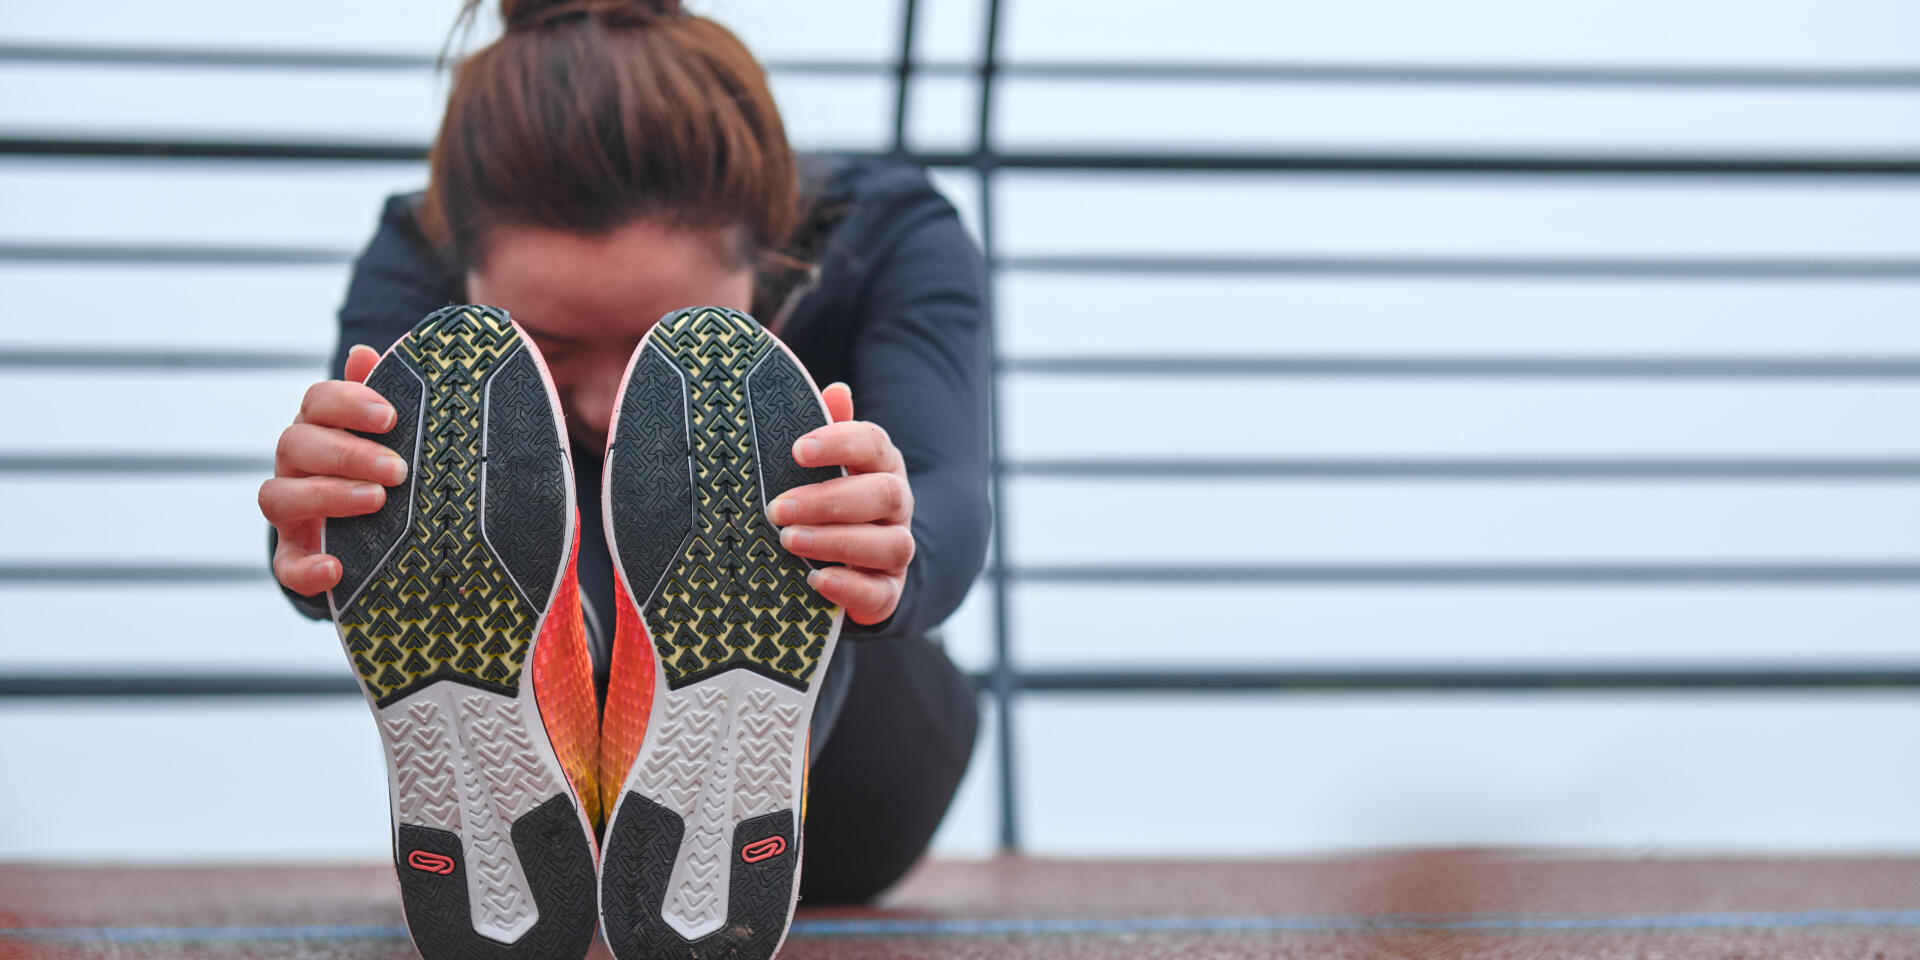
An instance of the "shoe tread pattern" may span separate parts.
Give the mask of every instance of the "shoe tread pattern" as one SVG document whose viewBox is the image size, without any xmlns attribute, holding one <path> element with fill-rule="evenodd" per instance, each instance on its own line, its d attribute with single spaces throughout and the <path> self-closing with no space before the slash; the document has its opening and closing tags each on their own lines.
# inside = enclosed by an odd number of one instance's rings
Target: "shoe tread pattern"
<svg viewBox="0 0 1920 960">
<path fill-rule="evenodd" d="M 842 469 L 831 467 L 802 467 L 792 456 L 793 445 L 804 435 L 828 423 L 820 402 L 806 374 L 786 351 L 775 347 L 767 351 L 748 376 L 748 392 L 763 504 L 792 489 L 842 476 Z"/>
<path fill-rule="evenodd" d="M 685 549 L 694 527 L 692 482 L 686 390 L 682 374 L 656 345 L 642 344 L 624 387 L 607 470 L 615 547 L 633 595 L 643 601 L 651 597 L 675 558 Z"/>
<path fill-rule="evenodd" d="M 568 490 L 554 408 L 532 353 L 522 348 L 500 364 L 485 384 L 486 440 L 484 460 L 483 532 L 490 546 L 508 569 L 520 591 L 536 609 L 545 610 L 550 604 L 555 575 L 564 559 L 560 553 L 567 541 Z"/>
<path fill-rule="evenodd" d="M 734 821 L 743 821 L 793 806 L 793 767 L 797 754 L 795 747 L 801 731 L 809 719 L 803 703 L 782 701 L 772 690 L 760 689 L 747 692 L 733 726 L 733 737 L 735 754 Z"/>
<path fill-rule="evenodd" d="M 483 431 L 495 435 L 503 463 L 516 464 L 515 471 L 495 470 L 495 478 L 509 489 L 535 482 L 552 484 L 564 499 L 563 452 L 554 428 L 551 402 L 536 375 L 532 390 L 526 389 L 524 374 L 494 399 L 501 428 L 482 423 L 487 380 L 525 350 L 506 316 L 487 308 L 462 306 L 435 312 L 408 334 L 380 364 L 405 363 L 425 380 L 420 437 L 410 469 L 411 521 L 402 538 L 356 596 L 334 595 L 335 615 L 352 663 L 380 707 L 389 705 L 434 682 L 450 680 L 511 696 L 518 690 L 524 663 L 560 561 L 565 504 L 556 516 L 547 506 L 536 507 L 541 522 L 506 536 L 504 547 L 545 538 L 546 542 L 507 563 L 489 547 L 482 526 Z M 510 564 L 519 566 L 537 596 L 523 596 L 509 573 Z M 504 475 L 544 462 L 525 476 L 508 482 Z M 516 424 L 531 431 L 509 438 L 507 427 Z M 328 521 L 329 542 L 342 522 Z M 509 403 L 530 409 L 508 410 Z"/>
<path fill-rule="evenodd" d="M 346 599 L 357 595 L 382 559 L 409 529 L 409 509 L 412 499 L 421 408 L 422 378 L 403 357 L 389 356 L 372 371 L 365 383 L 381 395 L 396 411 L 396 424 L 384 434 L 352 431 L 355 435 L 383 444 L 408 463 L 408 478 L 389 491 L 381 508 L 372 514 L 328 520 L 325 530 L 325 549 L 342 564 L 342 576 L 335 594 Z"/>
<path fill-rule="evenodd" d="M 642 608 L 669 689 L 678 689 L 732 669 L 747 669 L 806 692 L 840 611 L 806 583 L 809 565 L 780 547 L 777 530 L 765 518 L 760 463 L 791 460 L 790 448 L 771 449 L 754 441 L 754 400 L 748 396 L 749 374 L 760 361 L 776 353 L 781 364 L 792 360 L 750 316 L 718 308 L 698 308 L 663 317 L 646 338 L 685 376 L 688 446 L 692 477 L 693 528 Z M 819 401 L 807 384 L 788 380 L 786 408 Z M 627 424 L 646 416 L 640 409 L 623 406 L 615 443 L 621 445 Z M 627 482 L 617 475 L 641 466 L 623 451 L 615 464 L 617 483 Z M 797 414 L 769 405 L 768 417 L 797 423 Z M 767 380 L 764 402 L 770 402 L 777 378 Z M 646 588 L 629 574 L 636 593 Z M 616 500 L 614 510 L 629 509 Z"/>
<path fill-rule="evenodd" d="M 678 836 L 670 896 L 662 909 L 684 929 L 701 930 L 718 927 L 724 920 L 722 850 L 729 825 L 727 797 L 732 787 L 732 755 L 726 736 L 730 718 L 730 702 L 724 690 L 710 684 L 663 695 L 657 732 L 650 736 L 634 774 L 635 789 L 671 808 L 685 830 Z"/>
</svg>

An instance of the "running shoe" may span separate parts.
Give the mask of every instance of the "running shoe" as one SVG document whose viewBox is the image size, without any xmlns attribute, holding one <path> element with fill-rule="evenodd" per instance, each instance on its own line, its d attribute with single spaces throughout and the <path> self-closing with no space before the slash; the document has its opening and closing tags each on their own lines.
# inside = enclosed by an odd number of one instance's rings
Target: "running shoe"
<svg viewBox="0 0 1920 960">
<path fill-rule="evenodd" d="M 783 549 L 765 506 L 785 490 L 843 475 L 839 468 L 802 468 L 791 454 L 798 437 L 829 422 L 818 389 L 794 355 L 748 315 L 709 306 L 669 314 L 651 329 L 631 358 L 613 418 L 605 464 L 603 517 L 620 587 L 613 669 L 604 724 L 602 782 L 610 811 L 601 864 L 600 904 L 603 929 L 616 960 L 770 958 L 785 939 L 797 896 L 809 726 L 813 704 L 840 631 L 842 612 L 807 585 L 808 563 Z"/>
<path fill-rule="evenodd" d="M 372 708 L 387 758 L 396 863 L 408 930 L 424 960 L 481 957 L 522 960 L 582 957 L 590 947 L 596 922 L 593 835 L 598 717 L 574 571 L 578 528 L 571 465 L 557 394 L 533 343 L 502 310 L 456 305 L 431 314 L 385 353 L 366 381 L 397 409 L 396 426 L 373 437 L 408 461 L 409 474 L 375 514 L 327 521 L 324 549 L 342 562 L 342 581 L 327 596 L 342 642 Z"/>
</svg>

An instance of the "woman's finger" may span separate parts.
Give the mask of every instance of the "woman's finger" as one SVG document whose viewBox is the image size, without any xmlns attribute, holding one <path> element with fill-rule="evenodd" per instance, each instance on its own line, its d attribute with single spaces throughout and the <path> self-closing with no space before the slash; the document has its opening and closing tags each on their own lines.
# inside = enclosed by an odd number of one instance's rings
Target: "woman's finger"
<svg viewBox="0 0 1920 960">
<path fill-rule="evenodd" d="M 310 387 L 304 396 L 296 422 L 343 429 L 359 430 L 374 433 L 384 433 L 395 425 L 396 410 L 375 391 L 362 383 L 345 381 L 323 381 Z"/>
<path fill-rule="evenodd" d="M 401 457 L 377 442 L 349 434 L 343 430 L 296 422 L 282 432 L 276 451 L 275 470 L 277 476 L 329 476 L 371 481 L 390 486 L 403 482 L 407 473 L 407 464 Z"/>
<path fill-rule="evenodd" d="M 853 523 L 905 523 L 912 516 L 912 496 L 904 477 L 894 473 L 861 473 L 797 487 L 782 494 L 768 505 L 769 520 L 775 525 Z"/>
<path fill-rule="evenodd" d="M 341 576 L 339 560 L 329 555 L 314 552 L 283 538 L 276 549 L 272 564 L 273 573 L 278 581 L 290 590 L 303 596 L 313 596 L 338 584 Z"/>
<path fill-rule="evenodd" d="M 380 360 L 380 354 L 370 346 L 359 344 L 351 348 L 344 366 L 344 380 L 355 383 L 363 383 Z"/>
<path fill-rule="evenodd" d="M 364 386 L 364 382 L 380 359 L 379 353 L 366 345 L 355 345 L 348 352 L 343 379 L 318 382 L 308 389 L 294 423 L 308 422 L 321 425 L 372 432 L 384 432 L 393 426 L 395 418 L 393 408 L 376 392 Z"/>
<path fill-rule="evenodd" d="M 364 430 L 370 434 L 383 434 L 394 427 L 394 406 L 367 384 L 350 384 L 344 380 L 324 380 L 307 388 L 307 396 L 300 398 L 300 415 L 293 422 L 310 422 L 316 426 L 335 426 L 341 430 Z"/>
<path fill-rule="evenodd" d="M 810 526 L 790 526 L 780 531 L 781 543 L 788 551 L 807 558 L 894 573 L 904 572 L 914 554 L 914 539 L 908 526 L 859 523 Z"/>
<path fill-rule="evenodd" d="M 348 480 L 340 477 L 276 477 L 263 482 L 258 493 L 258 502 L 262 513 L 268 521 L 276 526 L 284 526 L 303 520 L 364 515 L 379 510 L 386 500 L 386 489 L 378 483 Z"/>
<path fill-rule="evenodd" d="M 901 586 L 901 579 L 846 567 L 827 567 L 812 571 L 808 576 L 808 583 L 825 598 L 843 607 L 848 618 L 859 624 L 868 625 L 878 623 L 891 616 L 898 602 Z"/>
<path fill-rule="evenodd" d="M 884 429 L 868 421 L 844 421 L 821 427 L 803 436 L 794 443 L 793 454 L 798 465 L 810 467 L 829 466 L 843 466 L 860 473 L 904 470 L 903 460 Z"/>
<path fill-rule="evenodd" d="M 822 390 L 822 399 L 829 413 L 829 419 L 832 424 L 853 420 L 853 405 L 850 387 L 845 383 L 835 381 Z"/>
</svg>

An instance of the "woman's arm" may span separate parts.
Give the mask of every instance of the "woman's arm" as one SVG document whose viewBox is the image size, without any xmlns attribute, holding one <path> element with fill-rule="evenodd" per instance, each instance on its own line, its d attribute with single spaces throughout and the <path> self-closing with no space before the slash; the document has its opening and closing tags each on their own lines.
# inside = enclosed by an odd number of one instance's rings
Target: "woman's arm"
<svg viewBox="0 0 1920 960">
<path fill-rule="evenodd" d="M 859 472 L 887 473 L 895 461 L 904 467 L 911 559 L 903 568 L 852 570 L 862 581 L 821 591 L 849 608 L 848 636 L 917 635 L 940 623 L 956 609 L 982 567 L 989 529 L 987 414 L 989 363 L 985 270 L 981 255 L 948 203 L 921 180 L 922 187 L 893 198 L 884 214 L 888 228 L 875 248 L 884 251 L 867 276 L 858 310 L 863 319 L 852 350 L 853 405 L 860 420 L 834 424 L 808 435 L 834 439 L 832 460 L 808 460 L 808 466 L 835 462 Z M 826 488 L 844 480 L 792 490 L 780 499 L 794 499 L 792 519 L 773 517 L 808 528 L 817 544 L 832 527 L 815 522 L 828 516 Z M 865 484 L 873 527 L 897 525 L 900 507 L 883 481 Z M 794 551 L 828 561 L 845 559 L 814 546 Z M 877 580 L 890 581 L 891 594 L 876 603 Z M 889 538 L 877 534 L 859 534 L 881 551 Z"/>
</svg>

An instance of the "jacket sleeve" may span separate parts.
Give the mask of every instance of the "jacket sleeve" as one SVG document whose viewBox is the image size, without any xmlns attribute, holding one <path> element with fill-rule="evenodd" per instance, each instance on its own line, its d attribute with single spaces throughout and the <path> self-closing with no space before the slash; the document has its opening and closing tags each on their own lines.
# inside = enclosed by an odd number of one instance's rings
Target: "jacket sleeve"
<svg viewBox="0 0 1920 960">
<path fill-rule="evenodd" d="M 988 384 L 990 357 L 985 266 L 980 252 L 950 204 L 921 178 L 919 189 L 906 192 L 887 206 L 885 235 L 858 302 L 862 321 L 851 352 L 854 417 L 881 425 L 903 455 L 915 503 L 912 530 L 917 544 L 899 604 L 888 620 L 870 627 L 847 623 L 848 637 L 919 636 L 953 614 L 982 568 L 990 525 L 988 490 Z"/>
<path fill-rule="evenodd" d="M 375 235 L 354 263 L 347 293 L 338 315 L 338 334 L 329 369 L 330 378 L 343 377 L 348 350 L 360 343 L 384 352 L 425 315 L 459 297 L 460 282 L 438 260 L 419 231 L 412 210 L 417 194 L 391 196 L 386 202 Z M 329 618 L 326 596 L 304 597 L 282 587 L 282 592 L 299 612 L 312 619 Z M 268 526 L 268 565 L 277 545 L 277 531 Z"/>
</svg>

